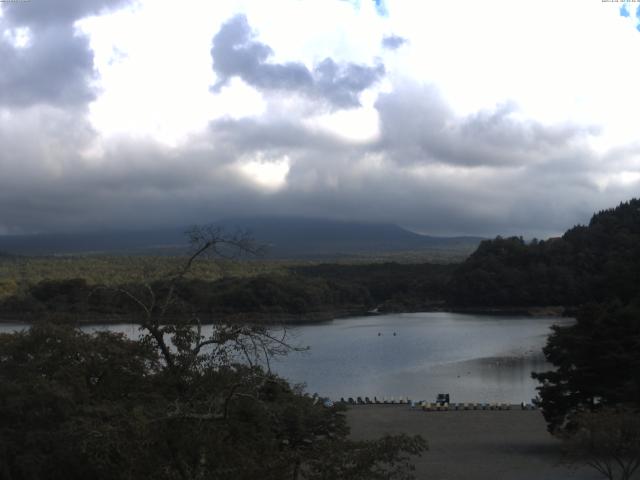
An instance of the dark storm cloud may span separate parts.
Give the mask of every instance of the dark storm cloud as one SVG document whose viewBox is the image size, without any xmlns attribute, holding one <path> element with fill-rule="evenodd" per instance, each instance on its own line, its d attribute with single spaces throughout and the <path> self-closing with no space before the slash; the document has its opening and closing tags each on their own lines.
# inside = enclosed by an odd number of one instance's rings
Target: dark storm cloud
<svg viewBox="0 0 640 480">
<path fill-rule="evenodd" d="M 32 43 L 28 48 L 17 49 L 6 42 L 0 44 L 0 56 L 3 60 L 0 72 L 0 104 L 11 106 L 26 106 L 36 103 L 46 103 L 62 105 L 84 104 L 95 97 L 89 83 L 93 70 L 93 55 L 89 49 L 87 39 L 83 37 L 74 37 L 72 27 L 65 25 L 45 27 L 34 33 Z"/>
<path fill-rule="evenodd" d="M 77 20 L 93 14 L 98 14 L 106 10 L 111 10 L 126 5 L 131 0 L 72 0 L 38 1 L 32 0 L 24 2 L 6 2 L 3 6 L 3 14 L 10 24 L 20 26 L 37 26 L 57 24 L 64 24 L 71 25 Z"/>
<path fill-rule="evenodd" d="M 93 67 L 93 55 L 86 37 L 78 34 L 74 28 L 74 22 L 89 15 L 125 5 L 126 0 L 63 0 L 54 1 L 7 2 L 2 4 L 3 15 L 0 19 L 0 30 L 12 31 L 23 28 L 28 29 L 29 43 L 23 47 L 15 47 L 8 38 L 0 37 L 0 57 L 2 61 L 0 72 L 0 105 L 21 107 L 41 103 L 65 106 L 83 105 L 94 98 L 95 94 L 90 84 L 94 74 Z"/>
<path fill-rule="evenodd" d="M 266 151 L 284 155 L 292 152 L 315 151 L 331 154 L 341 155 L 344 151 L 354 148 L 350 142 L 336 138 L 335 136 L 325 132 L 312 130 L 304 126 L 296 119 L 273 119 L 265 120 L 248 118 L 236 120 L 223 119 L 212 122 L 209 129 L 209 134 L 214 141 L 217 149 L 222 145 L 229 151 L 233 151 L 235 155 L 244 155 L 259 151 L 264 152 Z"/>
<path fill-rule="evenodd" d="M 269 58 L 273 55 L 273 51 L 269 46 L 254 39 L 254 35 L 245 15 L 237 15 L 225 23 L 214 37 L 211 52 L 214 70 L 219 78 L 212 90 L 217 91 L 233 77 L 239 77 L 249 84 L 259 89 L 285 91 L 289 93 L 295 92 L 311 97 L 322 99 L 336 108 L 347 108 L 360 106 L 359 94 L 379 81 L 385 74 L 384 65 L 368 66 L 354 63 L 338 64 L 328 57 L 310 70 L 304 64 L 296 62 L 278 63 L 268 63 Z"/>
<path fill-rule="evenodd" d="M 399 163 L 420 163 L 437 162 L 463 166 L 514 166 L 531 164 L 553 156 L 597 132 L 595 127 L 572 125 L 547 126 L 535 121 L 518 119 L 516 107 L 510 104 L 498 105 L 494 110 L 484 110 L 465 117 L 456 116 L 433 87 L 420 87 L 408 86 L 380 96 L 376 104 L 380 117 L 382 136 L 380 143 L 381 148 L 391 153 Z"/>
<path fill-rule="evenodd" d="M 464 117 L 456 116 L 435 89 L 413 85 L 401 85 L 381 98 L 377 105 L 380 115 L 382 137 L 378 140 L 354 143 L 293 123 L 264 122 L 256 119 L 228 120 L 211 125 L 211 134 L 246 155 L 255 150 L 276 157 L 286 154 L 293 160 L 285 187 L 265 198 L 258 208 L 282 214 L 333 216 L 400 223 L 433 234 L 472 233 L 485 235 L 516 234 L 543 236 L 554 235 L 580 221 L 587 221 L 592 211 L 633 195 L 633 186 L 612 185 L 603 191 L 593 179 L 606 172 L 605 162 L 589 148 L 587 139 L 598 132 L 593 127 L 574 125 L 547 125 L 518 118 L 512 104 Z"/>
<path fill-rule="evenodd" d="M 379 115 L 380 137 L 367 141 L 350 141 L 320 128 L 312 118 L 329 110 L 358 107 L 360 94 L 380 81 L 385 73 L 383 65 L 371 66 L 325 59 L 311 67 L 299 62 L 273 62 L 273 49 L 257 40 L 244 16 L 237 16 L 225 23 L 213 39 L 211 51 L 218 89 L 235 76 L 264 93 L 265 113 L 252 118 L 214 120 L 206 129 L 174 148 L 146 139 L 103 139 L 92 129 L 84 108 L 95 97 L 93 59 L 87 38 L 74 29 L 75 20 L 127 4 L 126 0 L 34 1 L 2 4 L 0 32 L 29 29 L 30 44 L 17 49 L 8 38 L 0 35 L 0 232 L 67 231 L 185 225 L 238 215 L 297 215 L 398 223 L 430 234 L 518 234 L 542 236 L 559 233 L 579 222 L 588 221 L 592 212 L 637 195 L 640 181 L 615 182 L 615 173 L 637 170 L 638 144 L 623 146 L 600 155 L 589 147 L 589 137 L 598 133 L 594 127 L 568 124 L 549 125 L 523 118 L 512 103 L 462 116 L 456 114 L 435 88 L 397 81 L 391 90 L 379 97 L 374 107 Z M 267 189 L 254 181 L 239 167 L 249 161 L 280 162 L 285 158 L 291 164 L 285 183 L 279 189 Z M 395 49 L 405 42 L 400 36 L 385 37 L 382 48 Z"/>
<path fill-rule="evenodd" d="M 542 237 L 556 234 L 577 223 L 587 221 L 591 213 L 632 196 L 638 184 L 598 186 L 594 178 L 607 172 L 608 164 L 621 168 L 637 148 L 612 151 L 604 159 L 590 150 L 575 127 L 550 127 L 508 119 L 511 106 L 462 118 L 456 117 L 435 90 L 406 84 L 385 95 L 378 104 L 381 117 L 382 138 L 368 142 L 352 142 L 306 125 L 298 118 L 279 115 L 234 120 L 228 118 L 212 122 L 207 129 L 179 147 L 172 148 L 149 141 L 131 139 L 107 142 L 103 153 L 91 161 L 79 154 L 90 146 L 95 136 L 88 124 L 78 121 L 74 114 L 56 109 L 26 109 L 0 122 L 0 231 L 62 231 L 180 225 L 208 222 L 233 215 L 296 215 L 393 222 L 430 234 L 530 235 Z M 237 163 L 252 160 L 278 161 L 286 156 L 292 164 L 285 184 L 279 190 L 266 190 L 240 172 Z M 502 161 L 497 163 L 483 151 L 488 143 Z M 404 116 L 394 108 L 412 99 Z M 440 133 L 450 123 L 455 134 Z M 524 155 L 526 149 L 549 154 Z M 464 150 L 455 145 L 451 142 L 464 142 Z"/>
<path fill-rule="evenodd" d="M 585 139 L 597 132 L 589 126 L 544 124 L 521 118 L 513 105 L 505 104 L 460 118 L 434 88 L 398 82 L 391 91 L 380 96 L 375 106 L 379 115 L 381 137 L 369 141 L 349 142 L 306 121 L 324 110 L 323 102 L 334 109 L 358 106 L 360 94 L 382 78 L 385 67 L 338 63 L 329 58 L 310 68 L 299 62 L 271 63 L 272 48 L 256 40 L 245 17 L 234 17 L 216 33 L 211 51 L 218 88 L 235 76 L 264 92 L 273 91 L 283 95 L 266 95 L 267 108 L 261 116 L 236 120 L 228 118 L 212 121 L 207 129 L 175 148 L 141 139 L 107 140 L 100 144 L 104 152 L 88 154 L 99 137 L 85 116 L 77 113 L 95 95 L 89 85 L 93 72 L 93 60 L 86 37 L 75 33 L 72 24 L 77 19 L 123 2 L 89 1 L 30 2 L 30 10 L 18 10 L 22 4 L 3 7 L 2 29 L 29 27 L 33 43 L 21 50 L 0 39 L 0 106 L 9 106 L 9 115 L 0 117 L 0 232 L 64 231 L 182 225 L 237 215 L 284 214 L 399 223 L 430 234 L 519 234 L 543 236 L 560 232 L 578 222 L 587 221 L 592 211 L 610 206 L 637 193 L 638 183 L 600 185 L 594 180 L 612 170 L 623 171 L 629 157 L 637 154 L 637 146 L 598 155 L 590 150 Z M 276 190 L 265 189 L 245 175 L 238 166 L 250 160 L 280 161 L 286 157 L 291 165 L 284 185 Z M 312 100 L 301 107 L 290 97 L 291 92 Z"/>
<path fill-rule="evenodd" d="M 384 48 L 391 50 L 396 50 L 406 43 L 408 41 L 404 38 L 396 35 L 391 35 L 384 37 L 381 43 Z"/>
<path fill-rule="evenodd" d="M 0 232 L 76 231 L 109 228 L 135 228 L 153 225 L 180 225 L 210 221 L 220 212 L 239 204 L 249 205 L 258 201 L 261 192 L 229 166 L 235 161 L 235 150 L 194 146 L 174 150 L 153 142 L 130 139 L 109 143 L 99 158 L 89 159 L 78 153 L 91 145 L 93 136 L 59 111 L 53 110 L 44 118 L 40 115 L 19 114 L 11 125 L 0 123 L 0 170 L 4 173 L 0 178 Z M 48 123 L 57 127 L 45 133 L 40 130 Z"/>
<path fill-rule="evenodd" d="M 296 121 L 264 118 L 216 121 L 204 132 L 175 149 L 151 142 L 131 139 L 107 143 L 103 154 L 91 161 L 78 154 L 92 143 L 92 130 L 74 121 L 72 115 L 53 109 L 44 113 L 29 112 L 0 124 L 0 231 L 62 231 L 180 225 L 209 222 L 227 216 L 269 214 L 310 216 L 393 222 L 433 234 L 520 234 L 542 236 L 556 234 L 580 221 L 587 221 L 592 211 L 614 204 L 632 194 L 633 185 L 626 187 L 614 186 L 601 192 L 591 176 L 604 168 L 598 156 L 570 143 L 555 146 L 555 155 L 533 163 L 475 167 L 440 161 L 407 163 L 398 160 L 397 142 L 389 142 L 383 149 L 378 141 L 353 143 L 307 127 Z M 257 158 L 279 161 L 285 154 L 292 164 L 285 185 L 277 191 L 265 190 L 238 171 L 236 162 Z"/>
</svg>

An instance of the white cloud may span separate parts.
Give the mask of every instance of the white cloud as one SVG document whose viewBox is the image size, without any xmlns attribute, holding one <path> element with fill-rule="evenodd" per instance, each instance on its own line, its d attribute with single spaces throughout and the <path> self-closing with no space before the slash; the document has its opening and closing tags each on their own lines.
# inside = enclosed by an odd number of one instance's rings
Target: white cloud
<svg viewBox="0 0 640 480">
<path fill-rule="evenodd" d="M 21 49 L 28 48 L 31 44 L 32 39 L 31 36 L 31 31 L 29 27 L 18 27 L 4 30 L 3 36 L 13 47 L 17 49 Z"/>
<path fill-rule="evenodd" d="M 276 190 L 284 186 L 286 181 L 286 177 L 290 169 L 290 161 L 289 157 L 285 155 L 284 157 L 277 159 L 266 159 L 259 156 L 257 159 L 246 162 L 241 162 L 239 166 L 240 171 L 256 184 L 269 190 Z"/>
<path fill-rule="evenodd" d="M 215 81 L 209 54 L 211 39 L 220 26 L 232 13 L 245 12 L 260 41 L 273 48 L 273 62 L 297 61 L 311 67 L 328 56 L 339 62 L 363 62 L 377 56 L 385 59 L 389 78 L 403 77 L 436 85 L 455 113 L 465 115 L 508 101 L 515 102 L 523 113 L 546 124 L 565 121 L 603 125 L 603 135 L 609 145 L 634 139 L 640 114 L 640 96 L 633 94 L 632 86 L 640 83 L 640 69 L 632 53 L 640 42 L 640 33 L 623 25 L 630 20 L 620 17 L 611 5 L 573 0 L 558 2 L 543 0 L 535 5 L 503 0 L 443 2 L 389 2 L 389 17 L 378 16 L 372 2 L 362 2 L 363 9 L 354 9 L 348 2 L 334 1 L 216 2 L 215 8 L 210 2 L 183 4 L 161 0 L 140 2 L 139 7 L 82 22 L 83 30 L 90 33 L 104 93 L 92 107 L 95 125 L 102 131 L 136 131 L 175 141 L 203 128 L 208 121 L 224 114 L 221 110 L 239 114 L 223 100 L 214 101 L 208 89 Z M 389 32 L 395 32 L 409 40 L 399 52 L 382 52 L 379 41 Z M 342 116 L 336 115 L 334 130 L 341 130 Z M 242 107 L 237 110 L 254 114 L 260 109 Z"/>
<path fill-rule="evenodd" d="M 0 127 L 1 200 L 0 227 L 8 230 L 45 228 L 51 217 L 70 228 L 97 219 L 114 223 L 141 220 L 172 222 L 218 213 L 308 213 L 397 222 L 434 233 L 494 233 L 526 229 L 554 233 L 581 220 L 593 209 L 606 207 L 635 193 L 640 187 L 637 126 L 640 122 L 640 65 L 635 59 L 640 37 L 630 19 L 619 16 L 617 4 L 579 0 L 386 2 L 388 16 L 378 15 L 373 1 L 361 0 L 361 9 L 341 0 L 199 1 L 140 0 L 121 9 L 75 22 L 75 34 L 67 23 L 107 4 L 127 5 L 121 1 L 94 0 L 92 10 L 71 3 L 54 29 L 43 14 L 26 27 L 9 15 L 0 16 L 0 47 L 11 53 L 11 70 L 19 73 L 31 64 L 21 64 L 17 49 L 42 62 L 51 58 L 48 39 L 64 41 L 77 57 L 71 68 L 51 72 L 64 88 L 52 89 L 44 77 L 16 84 L 16 75 L 7 77 Z M 244 14 L 253 36 L 244 47 L 269 49 L 271 53 L 243 70 L 243 64 L 216 73 L 211 42 L 224 24 Z M 264 80 L 260 75 L 279 73 L 291 65 L 308 74 L 307 84 Z M 333 72 L 323 84 L 317 69 L 327 58 Z M 396 51 L 382 46 L 383 38 L 406 39 Z M 358 83 L 347 73 L 349 66 L 366 67 Z M 233 58 L 233 43 L 224 51 Z"/>
</svg>

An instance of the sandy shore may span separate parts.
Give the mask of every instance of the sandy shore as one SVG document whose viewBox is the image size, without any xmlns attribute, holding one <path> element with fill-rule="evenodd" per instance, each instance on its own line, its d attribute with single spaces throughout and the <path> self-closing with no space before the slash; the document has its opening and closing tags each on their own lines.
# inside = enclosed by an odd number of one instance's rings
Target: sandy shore
<svg viewBox="0 0 640 480">
<path fill-rule="evenodd" d="M 369 439 L 378 437 L 386 433 L 395 434 L 404 433 L 421 435 L 429 442 L 429 451 L 416 460 L 416 479 L 443 480 L 554 480 L 569 479 L 592 480 L 601 478 L 589 469 L 573 469 L 561 464 L 562 455 L 560 442 L 547 433 L 544 419 L 539 411 L 523 411 L 519 409 L 504 411 L 467 411 L 425 412 L 405 406 L 389 405 L 366 405 L 350 407 L 347 416 L 354 439 Z"/>
</svg>

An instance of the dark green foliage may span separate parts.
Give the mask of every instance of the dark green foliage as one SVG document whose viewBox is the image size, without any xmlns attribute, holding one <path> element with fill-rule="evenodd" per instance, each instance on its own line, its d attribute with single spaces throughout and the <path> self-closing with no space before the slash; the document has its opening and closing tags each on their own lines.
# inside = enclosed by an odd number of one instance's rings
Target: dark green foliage
<svg viewBox="0 0 640 480">
<path fill-rule="evenodd" d="M 0 336 L 0 465 L 0 476 L 3 480 L 16 479 L 119 478 L 121 468 L 127 470 L 132 468 L 130 455 L 137 450 L 138 425 L 133 413 L 137 405 L 150 411 L 154 407 L 146 375 L 155 371 L 157 364 L 154 354 L 143 345 L 128 341 L 116 334 L 102 333 L 90 336 L 66 326 L 43 325 L 34 327 L 26 333 Z"/>
<path fill-rule="evenodd" d="M 455 272 L 449 286 L 448 302 L 453 305 L 486 306 L 579 305 L 588 301 L 603 301 L 615 298 L 626 303 L 637 294 L 640 284 L 640 199 L 634 199 L 613 209 L 603 211 L 594 215 L 588 226 L 578 226 L 569 230 L 560 238 L 525 243 L 522 238 L 514 237 L 483 241 L 477 250 Z"/>
<path fill-rule="evenodd" d="M 595 412 L 585 412 L 574 416 L 575 429 L 562 435 L 568 455 L 567 459 L 571 463 L 584 463 L 597 471 L 605 478 L 609 480 L 631 480 L 634 474 L 640 467 L 640 413 L 629 409 L 604 407 Z"/>
<path fill-rule="evenodd" d="M 449 285 L 449 302 L 455 305 L 466 306 L 519 306 L 542 305 L 575 305 L 584 297 L 569 262 L 571 248 L 563 239 L 556 239 L 526 244 L 521 237 L 503 238 L 499 237 L 494 240 L 483 241 L 476 252 L 456 270 Z"/>
<path fill-rule="evenodd" d="M 297 275 L 270 275 L 241 279 L 230 279 L 217 282 L 207 302 L 207 311 L 239 312 L 237 311 L 287 313 L 303 313 L 321 310 L 334 306 L 341 307 L 366 307 L 372 303 L 367 290 L 357 285 L 353 285 L 317 278 L 302 277 Z M 185 291 L 185 297 L 194 298 L 190 291 Z M 188 289 L 192 288 L 193 284 L 184 286 Z"/>
<path fill-rule="evenodd" d="M 390 437 L 373 442 L 352 442 L 347 439 L 348 430 L 341 406 L 328 408 L 284 381 L 258 368 L 228 363 L 213 354 L 199 354 L 196 362 L 182 363 L 176 359 L 187 352 L 188 338 L 180 342 L 172 368 L 166 365 L 150 342 L 134 342 L 116 334 L 102 333 L 87 335 L 69 326 L 34 325 L 28 332 L 0 336 L 0 480 L 61 479 L 241 479 L 324 478 L 341 479 L 410 478 L 409 456 L 419 454 L 427 447 L 419 437 Z"/>
<path fill-rule="evenodd" d="M 551 431 L 571 429 L 573 416 L 583 411 L 597 410 L 606 406 L 627 405 L 640 409 L 640 304 L 636 302 L 626 306 L 615 305 L 590 305 L 581 309 L 574 325 L 562 327 L 555 326 L 544 350 L 547 360 L 557 368 L 553 371 L 532 374 L 543 384 L 538 388 L 541 399 L 540 404 Z"/>
<path fill-rule="evenodd" d="M 461 265 L 383 263 L 363 265 L 324 264 L 292 267 L 287 271 L 240 277 L 229 277 L 214 281 L 182 277 L 177 284 L 179 301 L 172 306 L 172 314 L 197 311 L 202 314 L 238 314 L 299 315 L 325 311 L 368 310 L 377 306 L 380 311 L 399 311 L 422 310 L 442 306 L 445 300 L 452 307 L 521 307 L 547 305 L 577 306 L 589 301 L 619 300 L 626 303 L 637 294 L 640 283 L 640 200 L 635 199 L 594 215 L 589 225 L 573 227 L 561 238 L 526 243 L 520 236 L 483 241 L 475 252 Z M 158 291 L 168 288 L 166 281 L 157 280 L 148 285 L 141 281 L 100 289 L 79 279 L 44 281 L 5 299 L 0 305 L 0 311 L 6 315 L 30 315 L 46 313 L 64 313 L 76 315 L 130 314 L 136 312 L 139 306 L 118 291 L 132 291 L 139 297 L 146 296 L 149 287 Z"/>
<path fill-rule="evenodd" d="M 430 264 L 390 264 L 364 265 L 322 265 L 292 268 L 289 273 L 275 273 L 244 277 L 231 277 L 213 281 L 197 279 L 181 279 L 176 284 L 176 299 L 168 313 L 175 315 L 196 312 L 204 315 L 261 314 L 276 315 L 280 314 L 295 315 L 328 311 L 365 311 L 378 306 L 381 311 L 416 310 L 442 304 L 446 283 L 454 266 Z M 107 288 L 90 285 L 83 279 L 44 280 L 29 288 L 25 294 L 11 296 L 0 303 L 0 311 L 6 315 L 18 315 L 31 318 L 45 314 L 71 314 L 79 320 L 96 315 L 130 315 L 139 313 L 139 305 L 123 292 L 130 292 L 137 298 L 147 298 L 151 288 L 159 298 L 168 291 L 169 281 L 157 280 L 147 284 L 133 283 Z"/>
<path fill-rule="evenodd" d="M 417 264 L 383 263 L 385 264 L 351 265 L 327 264 L 294 268 L 295 272 L 306 277 L 327 279 L 337 283 L 358 286 L 366 289 L 369 293 L 372 303 L 380 307 L 380 311 L 411 310 L 427 308 L 442 304 L 446 291 L 446 286 L 456 265 L 422 263 Z"/>
<path fill-rule="evenodd" d="M 46 305 L 48 310 L 56 312 L 61 311 L 75 313 L 86 312 L 90 288 L 85 280 L 81 279 L 70 279 L 68 280 L 52 281 L 46 280 L 39 283 L 30 289 L 30 294 L 36 301 Z"/>
<path fill-rule="evenodd" d="M 410 456 L 420 454 L 427 446 L 420 437 L 397 436 L 370 442 L 349 441 L 343 406 L 328 406 L 260 367 L 268 358 L 294 350 L 280 331 L 277 335 L 262 325 L 218 322 L 210 325 L 208 336 L 203 335 L 197 309 L 216 308 L 216 299 L 233 308 L 271 309 L 284 307 L 298 311 L 330 301 L 351 301 L 363 293 L 353 289 L 343 292 L 329 281 L 287 277 L 256 277 L 237 287 L 221 285 L 213 296 L 208 290 L 211 284 L 186 279 L 195 259 L 208 253 L 219 254 L 225 245 L 251 253 L 252 244 L 246 236 L 229 236 L 217 229 L 197 226 L 189 233 L 193 251 L 182 268 L 156 280 L 108 288 L 89 288 L 83 279 L 39 283 L 26 296 L 47 313 L 93 311 L 109 306 L 137 313 L 142 338 L 136 342 L 108 333 L 89 335 L 67 326 L 38 323 L 26 332 L 0 335 L 0 480 L 149 479 L 240 479 L 412 479 Z"/>
</svg>

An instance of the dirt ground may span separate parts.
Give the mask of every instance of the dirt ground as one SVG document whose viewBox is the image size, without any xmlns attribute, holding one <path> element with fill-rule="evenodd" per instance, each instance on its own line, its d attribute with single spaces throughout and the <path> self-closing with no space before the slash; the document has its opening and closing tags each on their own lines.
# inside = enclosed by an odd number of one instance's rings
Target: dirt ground
<svg viewBox="0 0 640 480">
<path fill-rule="evenodd" d="M 425 412 L 402 405 L 364 405 L 350 407 L 347 416 L 354 439 L 369 439 L 378 437 L 386 433 L 393 434 L 405 433 L 422 435 L 429 442 L 429 451 L 415 460 L 417 479 L 444 480 L 562 480 L 566 479 L 593 480 L 603 478 L 594 471 L 584 468 L 577 470 L 562 464 L 561 443 L 547 433 L 544 420 L 540 411 L 524 411 L 520 409 L 501 411 L 463 411 Z"/>
</svg>

